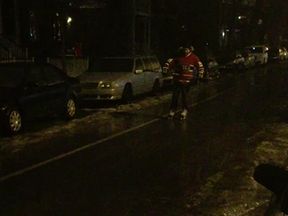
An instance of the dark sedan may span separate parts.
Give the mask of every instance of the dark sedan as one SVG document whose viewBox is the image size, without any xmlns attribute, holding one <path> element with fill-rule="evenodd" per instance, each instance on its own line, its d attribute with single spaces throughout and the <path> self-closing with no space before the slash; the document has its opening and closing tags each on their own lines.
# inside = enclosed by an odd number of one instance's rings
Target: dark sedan
<svg viewBox="0 0 288 216">
<path fill-rule="evenodd" d="M 20 132 L 23 127 L 25 122 L 24 120 L 28 120 L 44 116 L 52 115 L 54 114 L 61 115 L 68 120 L 72 119 L 76 113 L 76 106 L 79 101 L 82 89 L 79 80 L 75 78 L 71 78 L 58 68 L 50 64 L 44 64 L 30 63 L 16 63 L 0 64 L 0 122 L 5 131 L 12 135 Z"/>
</svg>

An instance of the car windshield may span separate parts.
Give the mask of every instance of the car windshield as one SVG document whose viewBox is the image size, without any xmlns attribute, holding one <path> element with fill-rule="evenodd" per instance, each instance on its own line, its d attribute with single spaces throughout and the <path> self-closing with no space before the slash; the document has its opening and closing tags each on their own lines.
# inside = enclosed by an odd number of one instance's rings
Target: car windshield
<svg viewBox="0 0 288 216">
<path fill-rule="evenodd" d="M 1 67 L 0 70 L 0 87 L 16 87 L 20 85 L 21 85 L 22 82 L 24 77 L 24 73 L 23 69 L 17 68 Z"/>
<path fill-rule="evenodd" d="M 131 72 L 133 68 L 134 60 L 135 59 L 126 59 L 122 58 L 124 59 L 101 59 L 95 62 L 87 71 L 88 72 Z"/>
<path fill-rule="evenodd" d="M 252 47 L 250 48 L 246 48 L 252 53 L 263 53 L 263 48 L 261 47 Z"/>
</svg>

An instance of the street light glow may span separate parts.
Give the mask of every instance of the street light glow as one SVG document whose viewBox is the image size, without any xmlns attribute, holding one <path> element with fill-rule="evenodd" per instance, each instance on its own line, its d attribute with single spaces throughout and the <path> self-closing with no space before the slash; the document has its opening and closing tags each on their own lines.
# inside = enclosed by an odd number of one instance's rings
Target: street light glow
<svg viewBox="0 0 288 216">
<path fill-rule="evenodd" d="M 68 17 L 67 22 L 68 24 L 72 22 L 72 18 L 70 17 Z"/>
</svg>

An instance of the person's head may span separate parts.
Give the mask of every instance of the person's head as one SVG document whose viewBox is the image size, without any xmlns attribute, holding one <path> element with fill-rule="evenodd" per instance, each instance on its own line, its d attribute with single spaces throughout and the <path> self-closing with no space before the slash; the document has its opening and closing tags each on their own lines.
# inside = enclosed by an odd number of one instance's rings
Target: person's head
<svg viewBox="0 0 288 216">
<path fill-rule="evenodd" d="M 184 56 L 188 56 L 190 54 L 194 51 L 194 47 L 189 45 L 185 45 L 187 46 L 183 46 L 183 52 Z"/>
<path fill-rule="evenodd" d="M 185 56 L 187 56 L 192 53 L 193 49 L 194 50 L 193 46 L 189 47 L 190 46 L 186 46 L 185 48 L 184 46 L 184 52 Z"/>
<path fill-rule="evenodd" d="M 184 51 L 185 56 L 188 56 L 191 52 L 192 51 L 188 48 L 185 48 Z"/>
</svg>

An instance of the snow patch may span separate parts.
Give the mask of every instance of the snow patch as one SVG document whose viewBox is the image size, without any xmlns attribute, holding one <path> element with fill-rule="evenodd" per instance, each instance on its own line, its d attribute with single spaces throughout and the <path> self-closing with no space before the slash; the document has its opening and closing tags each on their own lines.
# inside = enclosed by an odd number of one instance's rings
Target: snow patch
<svg viewBox="0 0 288 216">
<path fill-rule="evenodd" d="M 192 201 L 192 203 L 191 208 L 196 207 L 198 206 L 206 200 L 213 192 L 213 188 L 216 183 L 220 182 L 224 175 L 224 173 L 222 172 L 220 172 L 208 178 L 205 185 L 201 186 L 197 193 L 190 197 L 190 201 Z"/>
<path fill-rule="evenodd" d="M 247 164 L 254 164 L 254 166 L 248 167 L 241 164 L 223 172 L 217 174 L 208 179 L 198 191 L 190 197 L 187 206 L 192 209 L 195 208 L 201 209 L 201 205 L 206 206 L 202 215 L 229 216 L 237 216 L 253 214 L 252 212 L 258 209 L 259 207 L 266 208 L 270 200 L 271 192 L 255 181 L 253 177 L 254 168 L 261 163 L 271 163 L 277 165 L 287 165 L 288 151 L 288 128 L 286 124 L 276 124 L 269 126 L 269 130 L 262 131 L 247 139 L 248 143 L 255 142 L 264 135 L 270 139 L 262 141 L 248 159 Z M 233 188 L 225 183 L 225 175 L 234 171 L 239 172 L 238 185 L 233 184 Z M 219 183 L 223 182 L 222 186 L 218 187 Z M 210 208 L 206 209 L 208 205 Z"/>
</svg>

